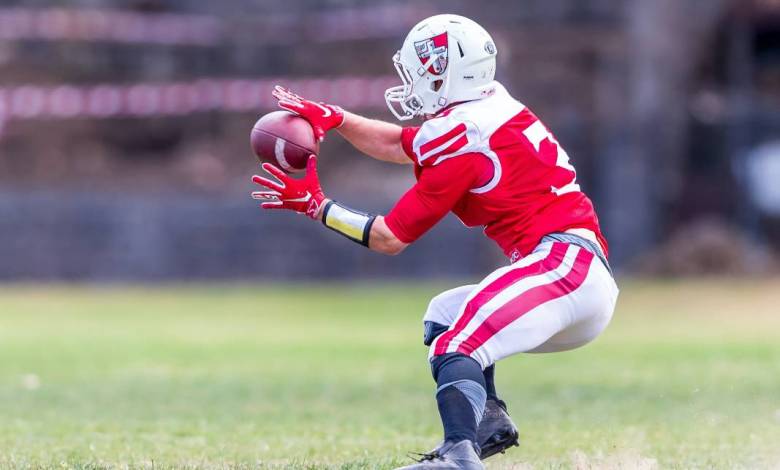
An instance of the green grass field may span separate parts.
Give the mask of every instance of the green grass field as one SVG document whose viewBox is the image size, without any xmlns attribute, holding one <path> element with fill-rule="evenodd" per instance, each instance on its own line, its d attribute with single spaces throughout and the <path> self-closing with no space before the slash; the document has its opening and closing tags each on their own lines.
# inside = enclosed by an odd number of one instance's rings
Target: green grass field
<svg viewBox="0 0 780 470">
<path fill-rule="evenodd" d="M 426 285 L 385 287 L 332 285 L 297 288 L 276 286 L 123 288 L 19 287 L 0 287 L 0 468 L 388 468 L 407 462 L 406 452 L 426 450 L 436 444 L 440 431 L 419 320 L 430 297 L 446 286 Z M 780 281 L 633 282 L 625 282 L 614 322 L 598 342 L 569 353 L 512 357 L 497 366 L 497 384 L 521 430 L 521 446 L 490 462 L 488 468 L 780 468 Z"/>
</svg>

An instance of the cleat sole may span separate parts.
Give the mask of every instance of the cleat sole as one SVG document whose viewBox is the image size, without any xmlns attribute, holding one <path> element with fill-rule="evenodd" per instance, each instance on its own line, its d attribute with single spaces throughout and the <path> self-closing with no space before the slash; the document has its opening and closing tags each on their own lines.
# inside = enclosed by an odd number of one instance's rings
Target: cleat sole
<svg viewBox="0 0 780 470">
<path fill-rule="evenodd" d="M 505 453 L 508 448 L 519 446 L 519 435 L 516 431 L 508 433 L 497 433 L 487 440 L 481 449 L 481 459 L 483 460 L 499 453 Z"/>
</svg>

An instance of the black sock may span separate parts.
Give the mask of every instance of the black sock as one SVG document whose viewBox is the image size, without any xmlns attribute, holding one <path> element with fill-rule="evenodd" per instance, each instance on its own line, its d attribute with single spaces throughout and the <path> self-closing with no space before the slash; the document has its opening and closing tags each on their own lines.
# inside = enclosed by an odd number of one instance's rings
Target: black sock
<svg viewBox="0 0 780 470">
<path fill-rule="evenodd" d="M 474 359 L 459 353 L 454 353 L 436 357 L 432 362 L 432 371 L 439 388 L 436 395 L 438 407 L 444 429 L 444 440 L 457 442 L 466 439 L 476 443 L 477 428 L 484 410 L 485 396 L 485 385 L 481 367 Z"/>
<path fill-rule="evenodd" d="M 436 396 L 438 407 L 444 430 L 444 440 L 449 441 L 458 442 L 467 439 L 476 443 L 477 426 L 471 404 L 466 397 L 459 389 L 454 386 L 448 386 L 438 392 Z"/>
<path fill-rule="evenodd" d="M 496 390 L 494 379 L 495 371 L 495 364 L 483 369 L 483 373 L 487 395 L 487 398 L 497 401 L 499 400 Z"/>
</svg>

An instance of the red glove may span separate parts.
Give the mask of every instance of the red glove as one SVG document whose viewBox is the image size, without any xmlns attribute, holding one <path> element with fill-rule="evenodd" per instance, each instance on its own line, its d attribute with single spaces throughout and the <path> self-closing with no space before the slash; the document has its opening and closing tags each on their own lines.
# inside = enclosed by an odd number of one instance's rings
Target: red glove
<svg viewBox="0 0 780 470">
<path fill-rule="evenodd" d="M 323 103 L 315 103 L 291 92 L 287 89 L 276 85 L 272 94 L 278 101 L 278 106 L 300 116 L 308 121 L 311 125 L 314 131 L 315 136 L 320 142 L 324 140 L 325 133 L 334 128 L 340 127 L 344 121 L 344 112 L 340 107 Z"/>
<path fill-rule="evenodd" d="M 271 191 L 256 191 L 252 193 L 252 199 L 268 201 L 262 203 L 261 207 L 265 209 L 284 209 L 291 210 L 297 213 L 303 214 L 315 220 L 325 198 L 321 188 L 316 167 L 317 159 L 315 155 L 311 155 L 307 163 L 306 176 L 300 179 L 294 179 L 275 166 L 269 163 L 262 163 L 263 170 L 277 178 L 280 183 L 257 175 L 253 175 L 252 182 L 267 188 Z"/>
</svg>

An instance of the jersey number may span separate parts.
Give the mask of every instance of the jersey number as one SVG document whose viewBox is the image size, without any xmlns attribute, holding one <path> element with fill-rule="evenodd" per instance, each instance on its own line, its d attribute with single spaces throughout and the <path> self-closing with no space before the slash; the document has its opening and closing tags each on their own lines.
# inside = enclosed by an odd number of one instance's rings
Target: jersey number
<svg viewBox="0 0 780 470">
<path fill-rule="evenodd" d="M 560 179 L 563 183 L 560 187 L 551 186 L 551 191 L 559 196 L 567 193 L 580 191 L 580 187 L 576 181 L 576 172 L 574 167 L 570 163 L 568 154 L 559 144 L 555 138 L 542 123 L 541 121 L 537 120 L 522 132 L 524 135 L 534 147 L 543 161 L 555 161 L 556 166 L 561 170 Z"/>
</svg>

